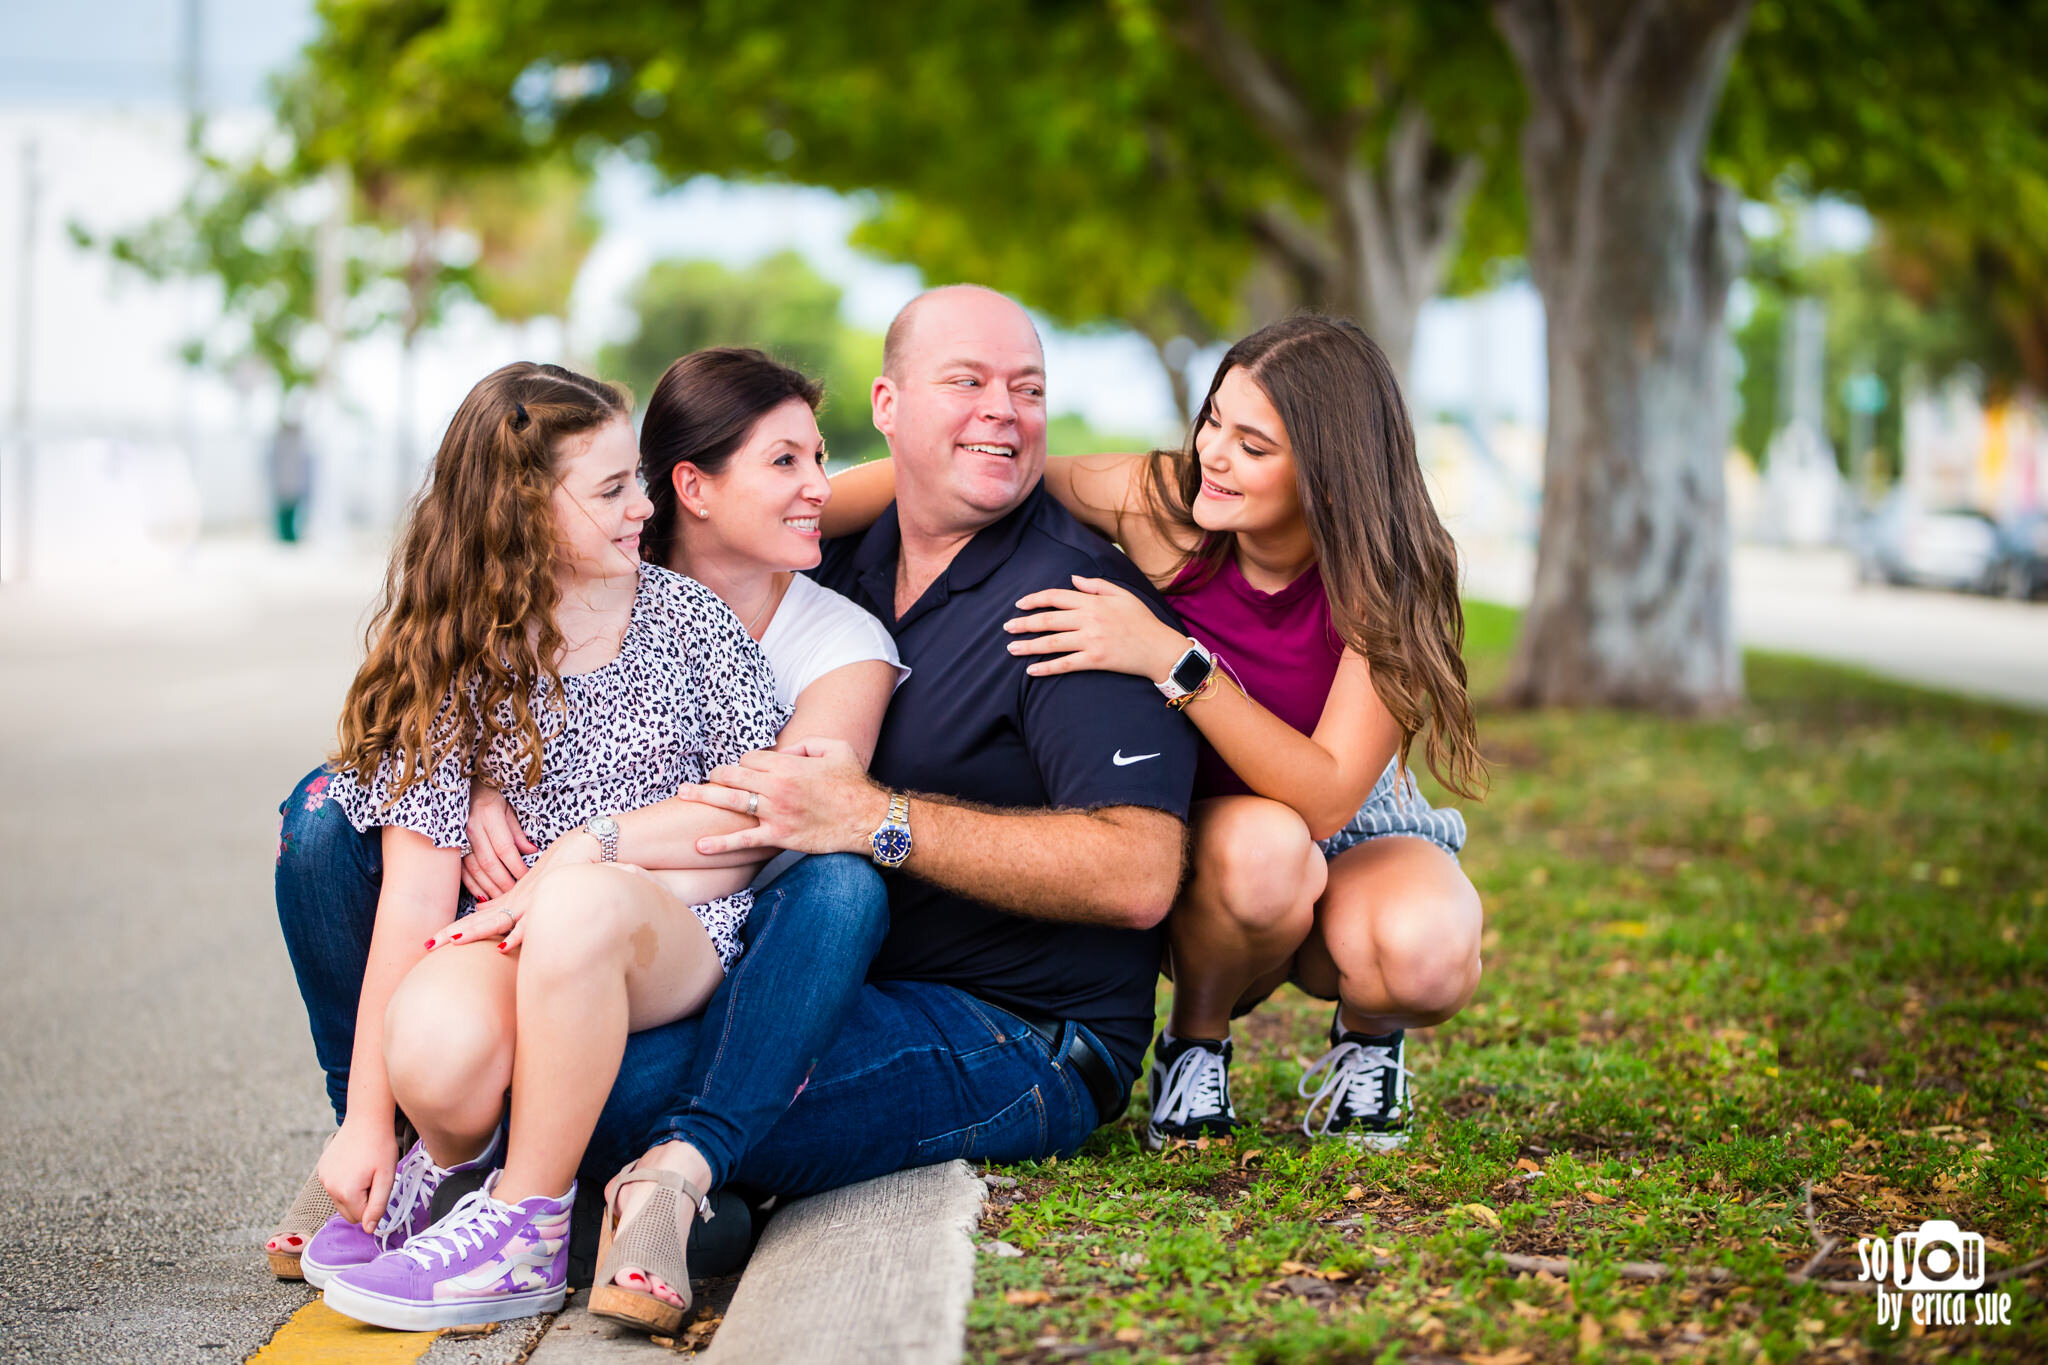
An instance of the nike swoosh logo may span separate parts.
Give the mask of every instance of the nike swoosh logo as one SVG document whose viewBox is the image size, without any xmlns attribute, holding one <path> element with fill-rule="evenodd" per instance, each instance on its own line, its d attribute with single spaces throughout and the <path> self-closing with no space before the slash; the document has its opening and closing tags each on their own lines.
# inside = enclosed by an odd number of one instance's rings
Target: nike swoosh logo
<svg viewBox="0 0 2048 1365">
<path fill-rule="evenodd" d="M 1117 766 L 1126 766 L 1131 764 L 1160 756 L 1157 752 L 1148 754 L 1144 754 L 1127 757 L 1123 755 L 1120 749 L 1113 756 L 1113 763 Z"/>
</svg>

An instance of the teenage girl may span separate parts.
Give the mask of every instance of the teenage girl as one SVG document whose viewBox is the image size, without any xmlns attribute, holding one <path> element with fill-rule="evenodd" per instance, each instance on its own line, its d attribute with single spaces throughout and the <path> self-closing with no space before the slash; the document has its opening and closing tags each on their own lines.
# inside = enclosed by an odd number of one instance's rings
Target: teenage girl
<svg viewBox="0 0 2048 1365">
<path fill-rule="evenodd" d="M 1470 999 L 1480 979 L 1481 901 L 1456 860 L 1466 832 L 1459 812 L 1429 807 L 1406 764 L 1419 735 L 1430 767 L 1451 790 L 1476 798 L 1484 773 L 1467 689 L 1455 548 L 1432 507 L 1417 459 L 1412 430 L 1390 363 L 1364 331 L 1342 319 L 1305 315 L 1262 328 L 1225 354 L 1183 451 L 1054 458 L 1046 466 L 1048 490 L 1078 518 L 1116 542 L 1169 596 L 1188 629 L 1179 635 L 1115 583 L 1085 578 L 1026 596 L 1006 628 L 1035 675 L 1098 668 L 1152 678 L 1206 740 L 1195 793 L 1192 872 L 1169 920 L 1170 1023 L 1154 1045 L 1147 1144 L 1229 1133 L 1237 1123 L 1229 1092 L 1230 1024 L 1288 980 L 1335 1005 L 1328 1052 L 1303 1075 L 1307 1130 L 1385 1148 L 1405 1143 L 1409 1117 L 1403 1030 L 1452 1018 Z M 835 535 L 872 519 L 893 493 L 893 473 L 877 464 L 839 475 L 825 528 Z"/>
</svg>

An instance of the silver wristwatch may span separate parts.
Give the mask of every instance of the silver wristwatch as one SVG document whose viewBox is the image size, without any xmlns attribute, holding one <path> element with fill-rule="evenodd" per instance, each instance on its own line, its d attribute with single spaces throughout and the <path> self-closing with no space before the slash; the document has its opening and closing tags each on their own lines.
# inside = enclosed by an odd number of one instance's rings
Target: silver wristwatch
<svg viewBox="0 0 2048 1365">
<path fill-rule="evenodd" d="M 597 815 L 585 822 L 583 828 L 597 839 L 601 847 L 603 862 L 616 862 L 620 827 L 617 819 L 609 815 Z"/>
<path fill-rule="evenodd" d="M 899 868 L 908 856 L 912 847 L 911 833 L 908 821 L 909 808 L 907 794 L 892 791 L 884 822 L 870 835 L 871 859 L 881 867 L 892 869 Z"/>
</svg>

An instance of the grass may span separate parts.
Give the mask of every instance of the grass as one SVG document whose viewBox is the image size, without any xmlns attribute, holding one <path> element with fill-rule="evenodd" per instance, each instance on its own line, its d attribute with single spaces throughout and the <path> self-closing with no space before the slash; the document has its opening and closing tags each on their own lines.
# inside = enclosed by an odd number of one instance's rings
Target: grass
<svg viewBox="0 0 2048 1365">
<path fill-rule="evenodd" d="M 1143 1099 L 1073 1159 L 1008 1168 L 987 1207 L 968 1345 L 970 1360 L 1253 1362 L 1460 1360 L 1495 1365 L 1579 1359 L 2048 1359 L 2047 1268 L 2011 1283 L 2011 1326 L 1879 1326 L 1875 1300 L 1787 1282 L 1815 1249 L 1802 1208 L 1809 1181 L 1822 1228 L 1845 1240 L 1819 1277 L 1856 1279 L 1855 1239 L 1943 1216 L 1985 1236 L 1992 1272 L 2048 1251 L 2048 719 L 1789 658 L 1751 655 L 1745 711 L 1707 723 L 1608 713 L 1482 715 L 1494 791 L 1467 812 L 1472 837 L 1463 862 L 1488 905 L 1485 984 L 1453 1022 L 1410 1035 L 1420 1114 L 1407 1151 L 1374 1155 L 1303 1137 L 1294 1080 L 1323 1047 L 1329 1008 L 1288 990 L 1240 1026 L 1234 1093 L 1247 1130 L 1235 1140 L 1149 1155 L 1139 1141 Z M 1501 680 L 1515 625 L 1511 612 L 1472 607 L 1470 660 L 1481 697 Z M 1490 1254 L 1573 1258 L 1569 1277 L 1511 1273 Z M 1696 1272 L 1656 1284 L 1621 1279 L 1619 1262 L 1655 1260 Z M 989 1254 L 997 1238 L 1023 1254 Z"/>
</svg>

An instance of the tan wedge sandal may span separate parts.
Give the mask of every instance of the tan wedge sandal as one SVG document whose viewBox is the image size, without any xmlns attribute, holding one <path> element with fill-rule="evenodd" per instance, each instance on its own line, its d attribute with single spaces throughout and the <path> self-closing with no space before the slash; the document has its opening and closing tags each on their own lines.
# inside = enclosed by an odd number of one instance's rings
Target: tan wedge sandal
<svg viewBox="0 0 2048 1365">
<path fill-rule="evenodd" d="M 679 1216 L 687 1210 L 693 1216 L 705 1207 L 705 1195 L 678 1171 L 631 1169 L 619 1177 L 605 1211 L 597 1255 L 598 1267 L 588 1302 L 588 1312 L 661 1336 L 676 1332 L 687 1315 L 692 1299 L 686 1257 L 687 1226 Z M 646 1291 L 628 1289 L 613 1282 L 620 1269 L 630 1264 L 651 1277 L 665 1282 L 683 1298 L 680 1308 Z M 626 1184 L 650 1183 L 656 1186 L 645 1204 L 625 1228 L 619 1231 L 615 1203 Z"/>
<path fill-rule="evenodd" d="M 336 1205 L 321 1182 L 316 1169 L 307 1179 L 289 1209 L 266 1240 L 265 1249 L 271 1271 L 279 1279 L 302 1280 L 301 1255 L 315 1234 L 337 1211 Z M 297 1238 L 295 1247 L 285 1242 L 287 1238 Z"/>
</svg>

